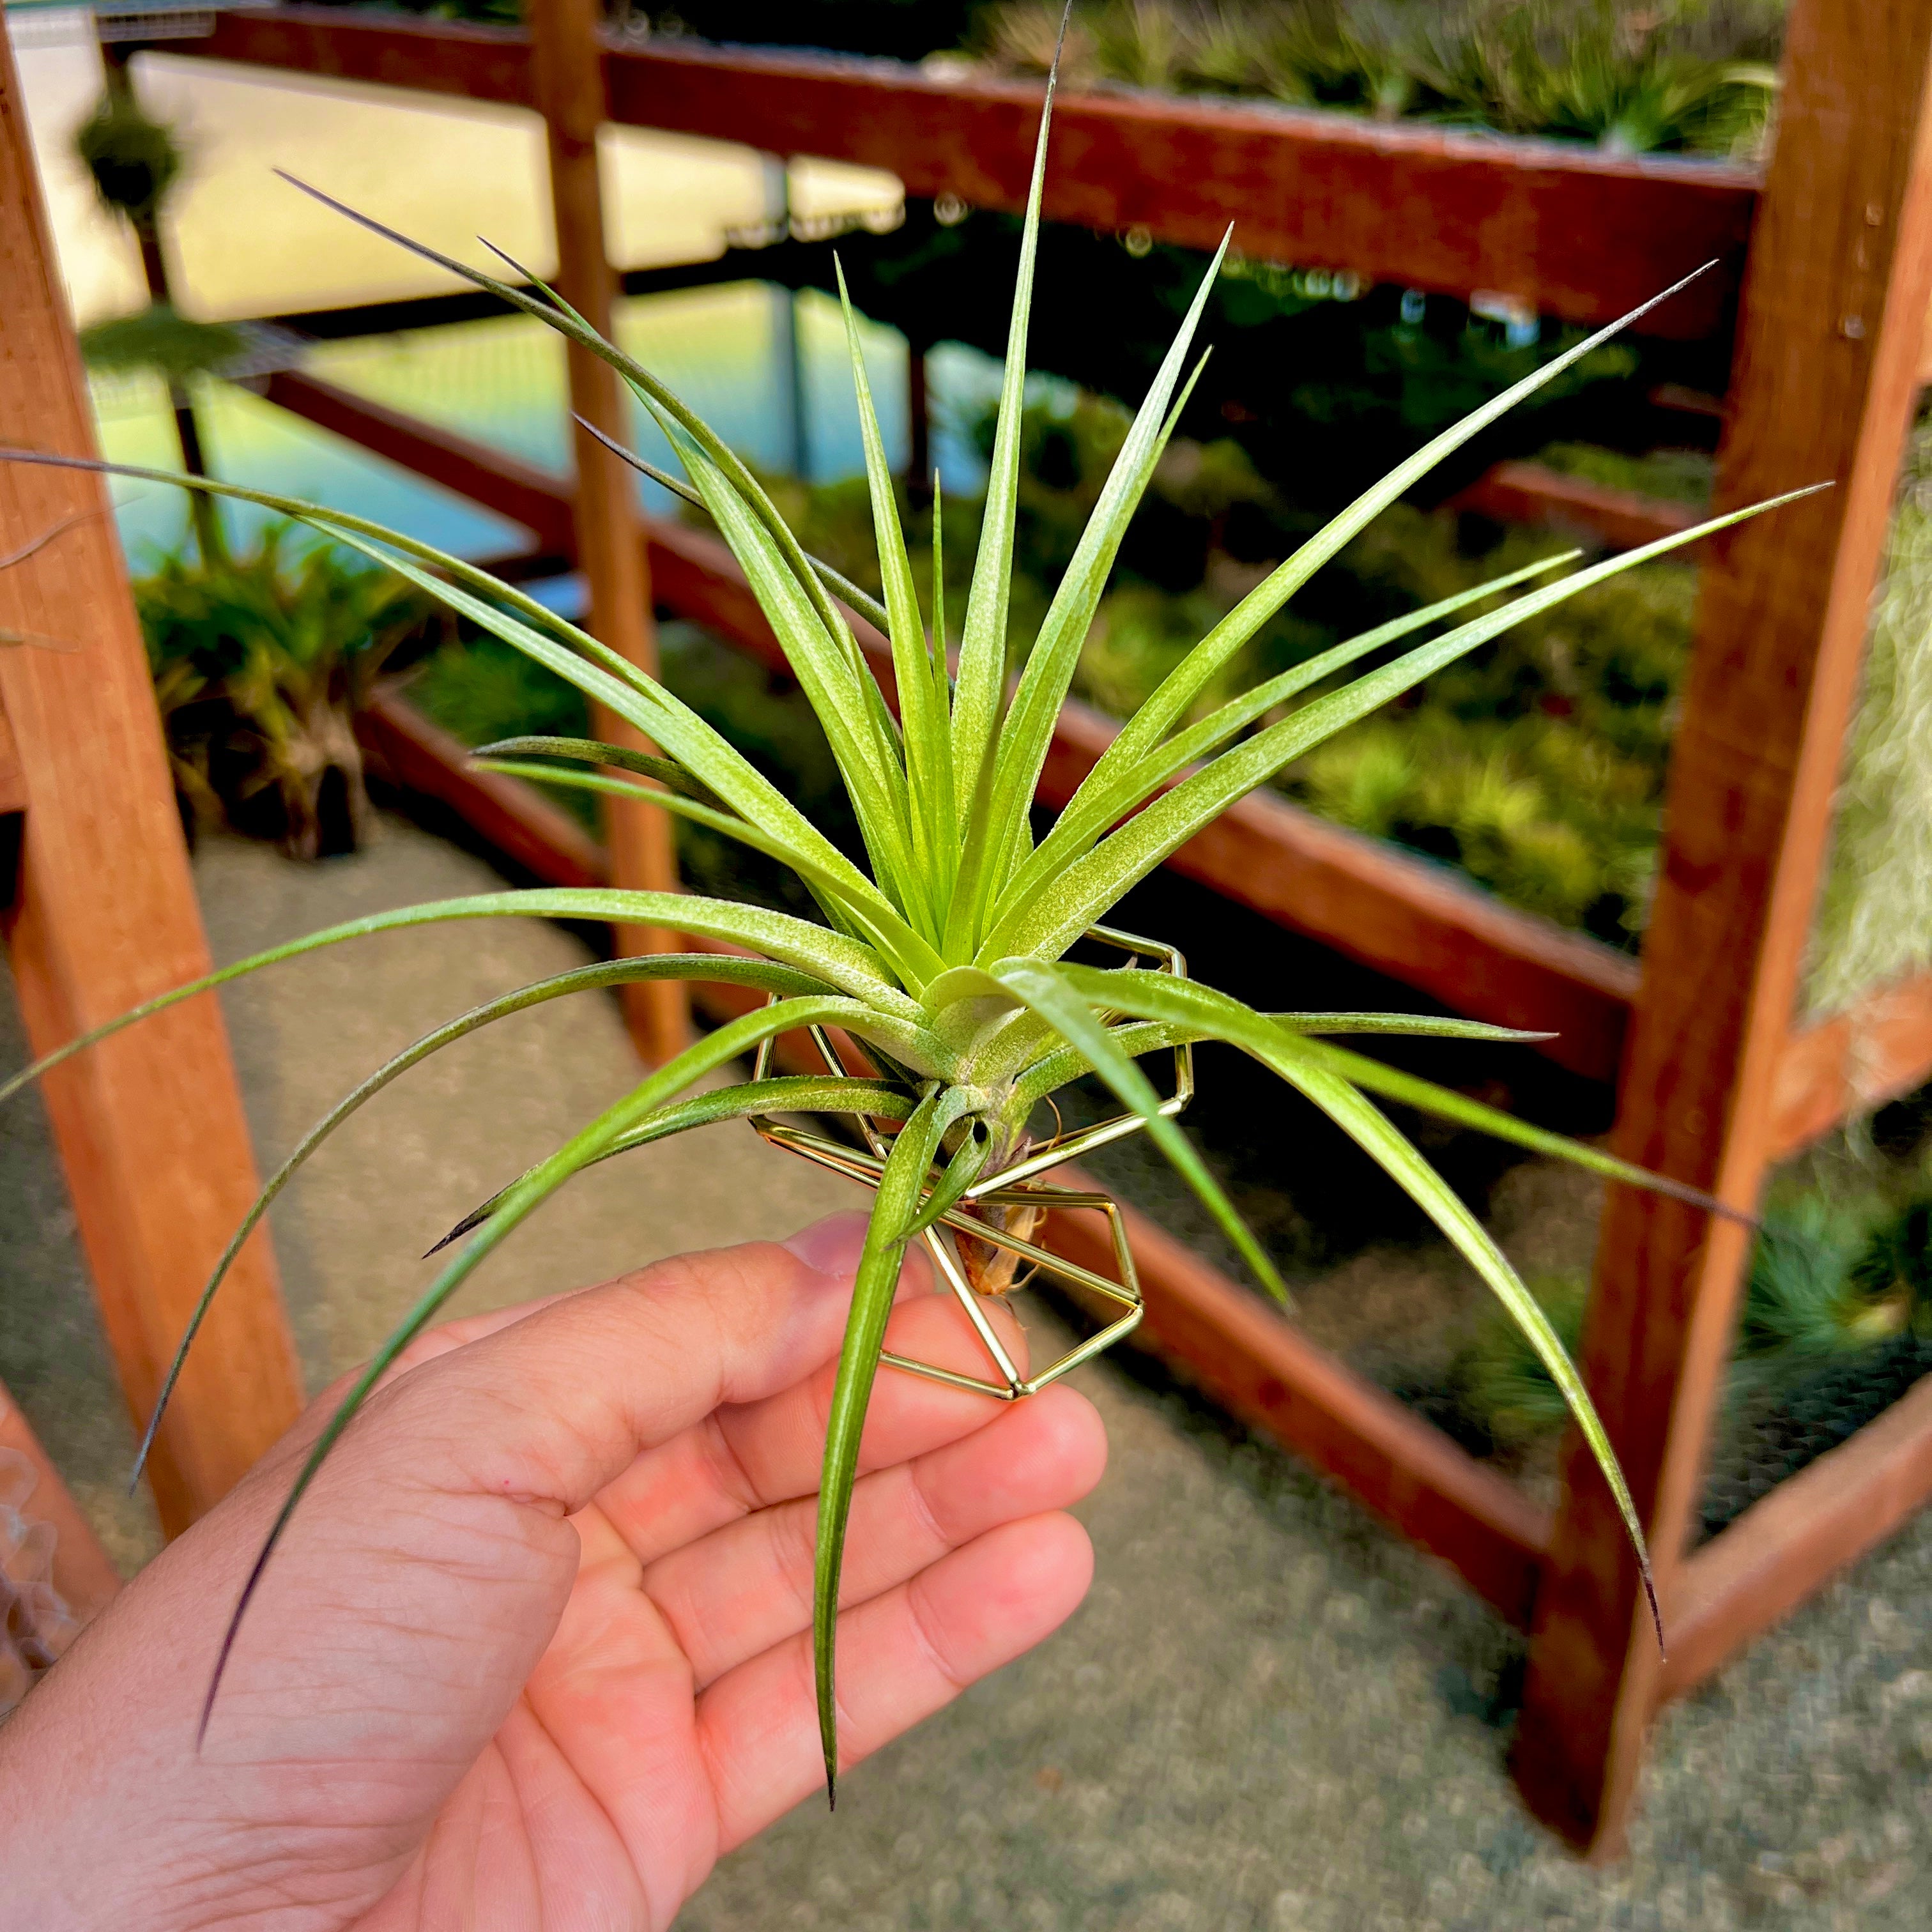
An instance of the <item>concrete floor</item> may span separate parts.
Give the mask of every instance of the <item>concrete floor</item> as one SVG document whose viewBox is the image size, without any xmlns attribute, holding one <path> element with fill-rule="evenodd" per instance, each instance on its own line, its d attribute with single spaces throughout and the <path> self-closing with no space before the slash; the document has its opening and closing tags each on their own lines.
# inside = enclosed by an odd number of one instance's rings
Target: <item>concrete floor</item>
<svg viewBox="0 0 1932 1932">
<path fill-rule="evenodd" d="M 1525 1820 L 1507 1779 L 1494 1694 L 1516 1640 L 1438 1570 L 1276 1451 L 1174 1390 L 1101 1364 L 1082 1375 L 1111 1431 L 1112 1467 L 1086 1510 L 1100 1562 L 1090 1601 L 1056 1640 L 853 1775 L 836 1820 L 809 1803 L 725 1864 L 680 1922 L 690 1932 L 812 1927 L 1095 1928 L 1095 1932 L 1561 1928 L 1918 1928 L 1932 1876 L 1932 1519 L 1922 1519 L 1662 1723 L 1630 1858 L 1607 1871 L 1580 1867 Z M 376 1102 L 285 1197 L 275 1234 L 307 1370 L 316 1379 L 359 1358 L 411 1291 L 426 1240 L 619 1089 L 627 1064 L 615 1012 L 593 996 L 524 1016 L 434 1061 Z M 227 1011 L 262 1153 L 283 1148 L 340 1091 L 402 1042 L 467 1003 L 583 957 L 568 934 L 506 922 L 363 941 L 231 989 Z M 40 1124 L 28 1108 L 0 1119 L 0 1378 L 8 1382 L 125 1562 L 150 1546 L 152 1524 L 114 1498 L 128 1444 Z M 524 1232 L 472 1291 L 471 1306 L 602 1275 L 674 1248 L 785 1231 L 844 1201 L 838 1184 L 725 1126 L 580 1180 L 568 1206 Z M 224 957 L 362 910 L 488 887 L 482 866 L 394 822 L 366 855 L 301 870 L 260 849 L 218 842 L 199 866 L 212 940 Z"/>
</svg>

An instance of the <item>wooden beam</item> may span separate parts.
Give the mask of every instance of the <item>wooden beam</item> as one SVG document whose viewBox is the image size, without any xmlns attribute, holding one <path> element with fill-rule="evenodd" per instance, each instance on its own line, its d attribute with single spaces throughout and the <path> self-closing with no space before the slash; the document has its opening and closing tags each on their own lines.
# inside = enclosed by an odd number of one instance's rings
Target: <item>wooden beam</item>
<svg viewBox="0 0 1932 1932">
<path fill-rule="evenodd" d="M 612 336 L 614 277 L 607 258 L 597 140 L 608 112 L 598 33 L 600 0 L 537 0 L 530 8 L 532 92 L 545 122 L 558 262 L 556 285 L 560 296 L 608 340 Z M 639 671 L 655 678 L 658 662 L 650 586 L 632 472 L 592 431 L 622 440 L 630 428 L 615 370 L 586 347 L 566 342 L 575 484 L 572 501 L 578 555 L 590 592 L 586 628 Z M 678 890 L 674 824 L 665 812 L 636 800 L 606 796 L 600 803 L 616 886 L 662 894 Z M 625 986 L 619 995 L 631 1030 L 646 1065 L 662 1064 L 683 1049 L 691 1036 L 688 998 L 680 982 L 660 980 Z M 600 741 L 650 754 L 657 748 L 614 710 L 592 705 L 592 733 Z M 636 954 L 670 951 L 675 944 L 668 928 L 621 925 L 613 929 L 620 952 Z"/>
<path fill-rule="evenodd" d="M 158 203 L 140 218 L 126 218 L 136 242 L 144 279 L 151 304 L 175 307 L 160 225 L 160 208 Z M 200 422 L 184 381 L 169 378 L 166 384 L 179 446 L 182 471 L 196 476 L 208 474 Z M 130 64 L 134 47 L 130 42 L 108 40 L 98 43 L 106 92 L 131 110 L 140 111 Z M 188 493 L 188 518 L 203 557 L 218 557 L 223 554 L 222 506 L 214 499 L 200 491 Z"/>
<path fill-rule="evenodd" d="M 398 695 L 380 695 L 356 715 L 356 734 L 380 776 L 398 788 L 446 807 L 500 853 L 548 886 L 580 887 L 608 884 L 611 876 L 609 854 L 578 820 L 527 783 L 500 773 L 478 770 L 470 763 L 469 748 Z"/>
<path fill-rule="evenodd" d="M 1925 112 L 1932 14 L 1922 0 L 1880 0 L 1850 10 L 1828 0 L 1800 0 L 1790 16 L 1778 143 L 1752 247 L 1715 506 L 1720 511 L 1821 479 L 1837 483 L 1828 494 L 1726 532 L 1707 545 L 1696 649 L 1672 755 L 1662 864 L 1620 1105 L 1618 1150 L 1645 1166 L 1750 1208 L 1770 1154 L 1777 1088 L 1904 436 L 1917 398 L 1920 339 L 1932 289 L 1932 145 Z M 1747 1231 L 1658 1196 L 1613 1188 L 1604 1218 L 1582 1363 L 1648 1532 L 1666 1601 L 1671 1601 L 1730 1341 Z M 1541 1817 L 1580 1845 L 1606 1854 L 1620 1846 L 1660 1675 L 1634 1560 L 1606 1486 L 1573 1442 L 1547 1583 L 1540 1597 L 1515 1763 L 1526 1800 Z"/>
<path fill-rule="evenodd" d="M 1510 460 L 1496 464 L 1449 501 L 1448 507 L 1510 524 L 1546 524 L 1588 533 L 1615 549 L 1630 548 L 1687 530 L 1700 519 L 1695 507 L 1590 482 L 1532 460 Z M 1685 560 L 1694 560 L 1700 548 L 1693 544 L 1683 553 Z"/>
<path fill-rule="evenodd" d="M 1671 1597 L 1669 1620 L 1670 1646 L 1656 1686 L 1660 1702 L 1686 1694 L 1757 1635 L 1778 1622 L 1858 1558 L 1888 1538 L 1932 1496 L 1932 1378 L 1928 1376 L 1847 1441 L 1787 1478 L 1685 1562 Z"/>
<path fill-rule="evenodd" d="M 328 5 L 217 10 L 212 32 L 188 39 L 172 38 L 153 45 L 166 55 L 270 68 L 382 87 L 538 110 L 529 37 L 524 32 L 393 14 L 344 16 Z"/>
<path fill-rule="evenodd" d="M 413 416 L 395 410 L 329 382 L 290 370 L 278 370 L 267 377 L 262 392 L 266 400 L 497 513 L 532 532 L 541 548 L 574 556 L 576 550 L 569 480 Z"/>
<path fill-rule="evenodd" d="M 35 554 L 0 574 L 0 629 L 58 640 L 70 647 L 0 650 L 0 700 L 10 722 L 27 799 L 17 892 L 5 934 L 32 1049 L 44 1054 L 152 995 L 200 975 L 209 964 L 138 626 L 105 492 L 98 476 L 56 469 L 0 465 L 0 550 L 10 550 L 67 518 L 71 526 Z M 187 1004 L 131 1029 L 57 1070 L 42 1088 L 129 1408 L 142 1424 L 200 1288 L 258 1186 L 219 1006 L 211 997 Z M 246 1246 L 184 1372 L 150 1469 L 164 1525 L 173 1532 L 218 1500 L 294 1418 L 302 1390 L 265 1228 Z M 86 390 L 56 274 L 17 75 L 0 26 L 0 444 L 93 457 L 95 454 Z"/>
<path fill-rule="evenodd" d="M 1462 294 L 1487 288 L 1523 298 L 1543 312 L 1586 322 L 1612 320 L 1708 260 L 1726 265 L 1646 321 L 1653 333 L 1696 338 L 1724 328 L 1758 185 L 1754 172 L 1701 159 L 1618 158 L 1579 144 L 1454 132 L 1251 102 L 1132 94 L 1062 93 L 1045 204 L 1048 218 L 1109 232 L 1143 226 L 1159 239 L 1211 250 L 1234 222 L 1237 244 L 1250 256 Z M 913 196 L 958 195 L 971 206 L 1013 211 L 1023 206 L 1042 93 L 1037 82 L 939 77 L 902 63 L 661 39 L 605 50 L 611 116 L 620 122 L 877 166 L 898 175 Z M 512 32 L 301 8 L 222 11 L 207 38 L 170 44 L 169 52 L 526 106 L 536 104 L 523 36 Z"/>
<path fill-rule="evenodd" d="M 1770 1135 L 1770 1159 L 1780 1160 L 1849 1118 L 1862 1115 L 1916 1089 L 1932 1077 L 1932 973 L 1900 981 L 1868 994 L 1850 1009 L 1790 1034 L 1780 1054 L 1774 1081 Z"/>
</svg>

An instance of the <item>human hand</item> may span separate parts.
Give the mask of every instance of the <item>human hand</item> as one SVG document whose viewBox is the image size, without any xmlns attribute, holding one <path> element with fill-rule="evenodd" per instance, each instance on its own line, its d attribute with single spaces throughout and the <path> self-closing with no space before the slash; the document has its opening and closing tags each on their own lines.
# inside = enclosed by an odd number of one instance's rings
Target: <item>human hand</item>
<svg viewBox="0 0 1932 1932">
<path fill-rule="evenodd" d="M 720 1857 L 821 1786 L 809 1634 L 816 1491 L 832 1379 L 862 1224 L 838 1216 L 794 1239 L 683 1257 L 580 1294 L 451 1325 L 422 1339 L 344 1437 L 296 1514 L 240 1630 L 202 1748 L 194 1735 L 223 1628 L 270 1520 L 334 1401 L 326 1395 L 242 1484 L 123 1592 L 0 1732 L 0 1922 L 50 1931 L 236 1927 L 281 1931 L 664 1927 Z M 1060 1510 L 1098 1480 L 1106 1446 L 1096 1412 L 1064 1384 L 1012 1406 L 890 1372 L 875 1386 L 845 1558 L 839 1646 L 842 1760 L 855 1762 L 1052 1632 L 1082 1599 L 1092 1568 L 1085 1533 Z M 980 1366 L 950 1301 L 902 1292 L 886 1346 L 949 1366 Z"/>
</svg>

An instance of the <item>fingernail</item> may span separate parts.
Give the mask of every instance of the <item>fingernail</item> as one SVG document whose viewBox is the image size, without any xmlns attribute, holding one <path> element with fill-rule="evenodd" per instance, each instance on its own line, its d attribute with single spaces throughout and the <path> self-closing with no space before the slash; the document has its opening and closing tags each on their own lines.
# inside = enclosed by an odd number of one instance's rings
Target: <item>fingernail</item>
<svg viewBox="0 0 1932 1932">
<path fill-rule="evenodd" d="M 845 1212 L 830 1216 L 806 1228 L 782 1244 L 812 1270 L 848 1286 L 855 1273 L 864 1241 L 868 1219 L 862 1212 Z"/>
</svg>

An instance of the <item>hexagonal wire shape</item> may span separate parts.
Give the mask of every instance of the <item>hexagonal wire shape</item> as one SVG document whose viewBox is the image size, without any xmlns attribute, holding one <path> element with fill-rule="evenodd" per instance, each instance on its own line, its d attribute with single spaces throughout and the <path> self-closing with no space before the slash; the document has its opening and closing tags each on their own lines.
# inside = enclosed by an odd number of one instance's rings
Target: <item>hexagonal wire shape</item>
<svg viewBox="0 0 1932 1932">
<path fill-rule="evenodd" d="M 881 1351 L 881 1361 L 905 1372 L 1010 1402 L 1036 1393 L 1130 1334 L 1142 1320 L 1144 1306 L 1119 1205 L 1110 1196 L 1038 1184 L 1031 1177 L 1144 1128 L 1140 1115 L 1128 1113 L 1084 1129 L 1060 1132 L 1020 1162 L 965 1189 L 962 1206 L 946 1211 L 922 1234 L 934 1264 L 963 1310 L 1000 1378 L 998 1382 Z M 961 1234 L 1018 1258 L 1029 1270 L 1016 1287 L 1040 1274 L 1094 1294 L 1125 1311 L 1046 1370 L 1024 1378 L 988 1318 L 958 1256 L 956 1242 Z M 964 1202 L 1048 1211 L 1093 1209 L 1106 1216 L 1119 1280 L 1112 1280 L 962 1211 Z M 768 1117 L 752 1117 L 751 1124 L 766 1142 L 876 1190 L 889 1149 L 871 1118 L 858 1116 L 869 1154 Z M 1097 925 L 1085 937 L 1130 956 L 1159 959 L 1161 970 L 1186 979 L 1186 963 L 1178 949 Z M 1194 1088 L 1192 1047 L 1175 1048 L 1175 1091 L 1159 1108 L 1164 1116 L 1178 1115 L 1191 1100 Z M 829 1070 L 845 1078 L 848 1070 L 824 1028 L 807 1030 Z M 752 1078 L 767 1077 L 776 1042 L 768 1039 L 759 1048 Z"/>
</svg>

